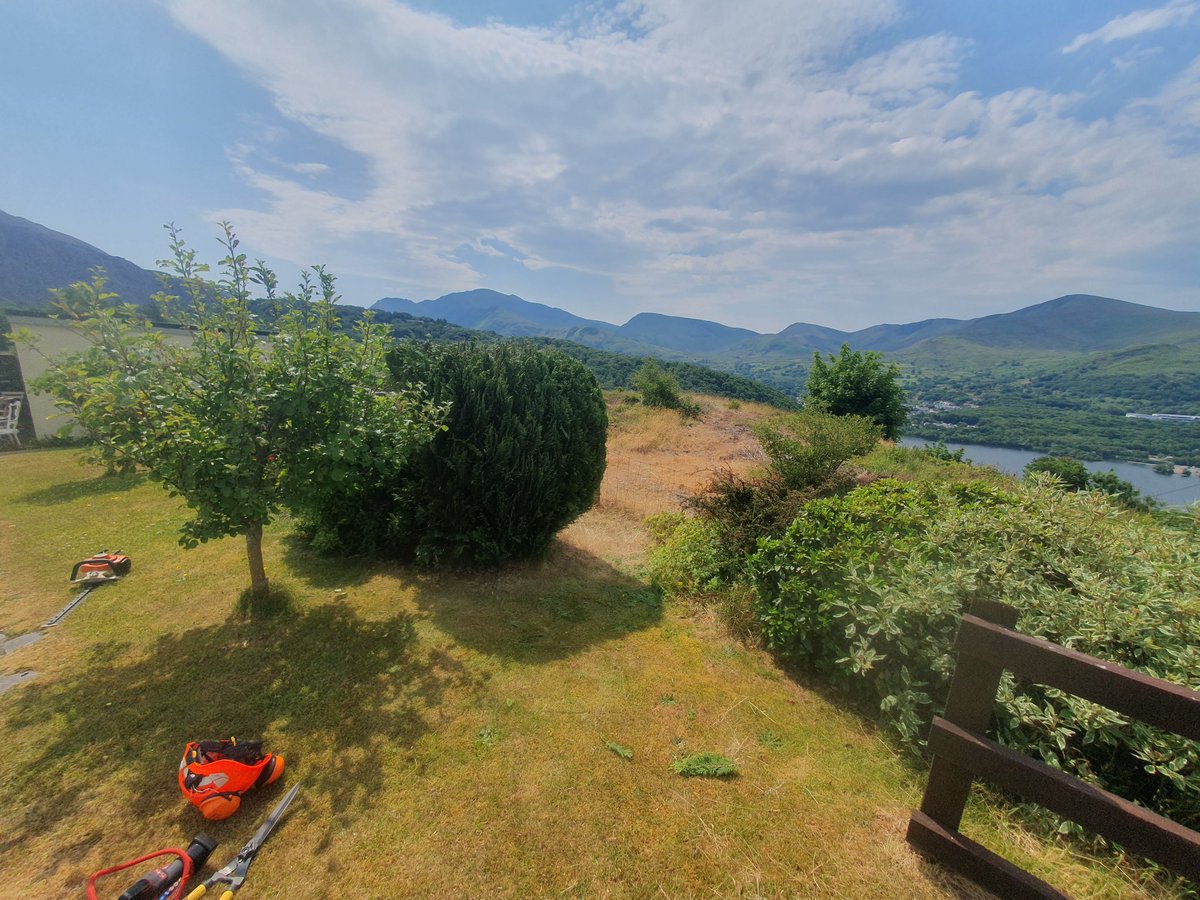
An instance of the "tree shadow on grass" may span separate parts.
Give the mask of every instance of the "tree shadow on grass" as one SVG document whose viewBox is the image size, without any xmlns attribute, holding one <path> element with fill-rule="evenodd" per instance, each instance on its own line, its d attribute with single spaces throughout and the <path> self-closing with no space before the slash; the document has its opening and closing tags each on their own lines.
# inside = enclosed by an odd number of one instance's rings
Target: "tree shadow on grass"
<svg viewBox="0 0 1200 900">
<path fill-rule="evenodd" d="M 83 498 L 129 491 L 148 482 L 147 474 L 139 472 L 132 472 L 101 476 L 69 482 L 56 484 L 20 495 L 14 498 L 14 502 L 29 505 L 50 506 L 74 501 Z"/>
<path fill-rule="evenodd" d="M 293 532 L 284 535 L 281 541 L 284 548 L 283 560 L 287 568 L 288 578 L 293 577 L 312 587 L 328 589 L 362 585 L 381 567 L 379 562 L 365 556 L 342 557 L 321 553 L 313 549 L 307 538 L 300 534 Z"/>
<path fill-rule="evenodd" d="M 37 749 L 36 757 L 0 790 L 0 802 L 17 813 L 5 824 L 0 853 L 18 851 L 34 834 L 57 829 L 81 809 L 81 800 L 96 788 L 120 784 L 128 791 L 112 814 L 116 821 L 135 821 L 176 809 L 180 830 L 195 829 L 200 817 L 179 795 L 175 771 L 186 741 L 221 737 L 268 738 L 264 749 L 286 756 L 285 784 L 302 777 L 304 794 L 331 811 L 325 835 L 370 804 L 387 774 L 383 757 L 417 742 L 447 692 L 478 692 L 483 680 L 446 654 L 431 656 L 418 647 L 411 617 L 403 613 L 381 621 L 364 621 L 348 608 L 334 603 L 266 622 L 232 618 L 225 623 L 162 637 L 147 656 L 127 662 L 127 647 L 109 643 L 94 648 L 81 674 L 24 689 L 7 718 L 7 730 L 17 742 L 26 729 L 36 736 L 48 720 L 66 724 Z M 269 788 L 246 795 L 241 813 L 228 822 L 203 823 L 219 841 L 244 839 L 245 821 L 261 819 L 278 799 L 280 790 Z"/>
<path fill-rule="evenodd" d="M 657 625 L 663 617 L 662 595 L 644 582 L 619 571 L 604 560 L 559 541 L 544 560 L 467 574 L 431 574 L 422 576 L 416 598 L 420 608 L 459 643 L 479 652 L 523 663 L 535 664 L 571 656 L 591 646 Z"/>
</svg>

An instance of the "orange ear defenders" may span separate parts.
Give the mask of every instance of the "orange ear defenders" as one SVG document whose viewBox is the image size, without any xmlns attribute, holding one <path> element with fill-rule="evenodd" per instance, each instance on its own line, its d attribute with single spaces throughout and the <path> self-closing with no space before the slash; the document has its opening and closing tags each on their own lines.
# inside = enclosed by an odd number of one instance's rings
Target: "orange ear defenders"
<svg viewBox="0 0 1200 900">
<path fill-rule="evenodd" d="M 182 793 L 209 820 L 221 820 L 233 815 L 239 807 L 241 795 L 255 787 L 270 784 L 279 778 L 284 768 L 284 759 L 280 755 L 262 753 L 262 741 L 242 741 L 232 738 L 228 740 L 206 740 L 188 743 L 179 767 L 178 778 Z"/>
</svg>

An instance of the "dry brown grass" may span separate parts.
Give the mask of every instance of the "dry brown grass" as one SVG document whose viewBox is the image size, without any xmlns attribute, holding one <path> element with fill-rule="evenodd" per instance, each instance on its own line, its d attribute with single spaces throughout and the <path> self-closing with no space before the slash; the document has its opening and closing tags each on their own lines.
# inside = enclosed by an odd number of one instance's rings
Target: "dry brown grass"
<svg viewBox="0 0 1200 900">
<path fill-rule="evenodd" d="M 663 605 L 640 577 L 646 514 L 674 508 L 719 466 L 749 467 L 757 460 L 745 423 L 765 410 L 705 400 L 703 421 L 686 425 L 673 413 L 616 407 L 601 503 L 566 531 L 547 560 L 492 573 L 429 575 L 386 564 L 312 560 L 282 522 L 269 531 L 268 569 L 292 586 L 295 614 L 252 625 L 232 613 L 245 573 L 239 541 L 221 541 L 184 553 L 174 543 L 181 510 L 151 483 L 106 483 L 59 451 L 0 456 L 0 630 L 12 634 L 43 620 L 71 595 L 63 584 L 70 562 L 105 545 L 119 544 L 135 558 L 134 575 L 99 592 L 40 644 L 0 660 L 0 675 L 28 666 L 41 672 L 37 679 L 0 697 L 0 897 L 80 896 L 87 872 L 209 830 L 223 842 L 213 859 L 219 866 L 246 840 L 279 792 L 271 787 L 228 822 L 205 824 L 177 793 L 174 770 L 185 740 L 231 734 L 262 737 L 289 762 L 285 783 L 305 782 L 298 801 L 256 861 L 241 897 L 702 897 L 948 897 L 963 889 L 914 856 L 902 839 L 908 810 L 919 799 L 924 773 L 907 765 L 862 720 L 789 678 L 762 652 L 738 643 L 704 610 Z M 1142 896 L 1127 879 L 1033 836 L 977 803 L 966 820 L 973 835 L 1082 897 Z M 740 777 L 718 782 L 676 777 L 668 768 L 674 755 L 701 750 L 721 751 L 738 762 Z M 604 746 L 607 739 L 633 749 L 633 760 L 622 759 Z"/>
<path fill-rule="evenodd" d="M 624 404 L 618 394 L 609 402 L 610 424 L 606 473 L 596 509 L 563 536 L 571 541 L 578 528 L 589 526 L 588 517 L 604 517 L 606 540 L 614 536 L 612 526 L 621 524 L 637 534 L 619 542 L 636 541 L 638 551 L 645 547 L 644 519 L 658 512 L 679 509 L 683 500 L 701 487 L 722 467 L 744 472 L 765 461 L 748 425 L 774 411 L 766 405 L 747 403 L 737 410 L 730 410 L 726 402 L 712 398 L 699 398 L 702 412 L 700 420 L 685 420 L 675 411 Z"/>
</svg>

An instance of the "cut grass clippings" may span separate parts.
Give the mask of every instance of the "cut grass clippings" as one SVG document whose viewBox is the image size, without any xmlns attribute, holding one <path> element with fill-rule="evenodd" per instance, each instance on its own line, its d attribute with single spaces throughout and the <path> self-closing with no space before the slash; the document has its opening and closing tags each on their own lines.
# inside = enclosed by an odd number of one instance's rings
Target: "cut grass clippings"
<svg viewBox="0 0 1200 900">
<path fill-rule="evenodd" d="M 603 743 L 609 750 L 618 756 L 626 760 L 632 760 L 634 755 L 633 750 L 630 748 L 613 741 L 605 740 Z"/>
<path fill-rule="evenodd" d="M 737 774 L 737 768 L 734 761 L 723 755 L 718 753 L 706 751 L 692 754 L 673 761 L 670 769 L 677 774 L 685 777 L 724 778 L 733 776 Z"/>
<path fill-rule="evenodd" d="M 756 405 L 702 400 L 705 419 L 687 424 L 638 413 L 615 417 L 602 504 L 565 531 L 546 561 L 491 572 L 429 574 L 390 564 L 314 557 L 283 520 L 268 529 L 264 544 L 268 573 L 290 601 L 276 616 L 249 619 L 236 609 L 247 580 L 243 541 L 226 539 L 183 552 L 176 543 L 182 505 L 140 476 L 108 479 L 62 450 L 0 454 L 0 631 L 11 637 L 36 628 L 70 599 L 69 566 L 100 548 L 122 549 L 135 560 L 131 576 L 96 593 L 37 644 L 0 658 L 0 675 L 33 668 L 39 677 L 0 695 L 0 897 L 81 896 L 88 873 L 161 847 L 184 846 L 200 830 L 220 839 L 215 866 L 233 855 L 291 783 L 304 782 L 296 801 L 260 853 L 243 888 L 257 898 L 319 896 L 325 890 L 360 896 L 708 896 L 953 897 L 961 886 L 911 853 L 903 838 L 909 810 L 919 803 L 926 772 L 898 756 L 870 724 L 788 677 L 762 652 L 737 644 L 702 610 L 662 602 L 642 578 L 638 531 L 646 511 L 669 510 L 719 466 Z M 231 820 L 207 823 L 181 798 L 175 771 L 187 740 L 232 736 L 258 738 L 288 761 L 282 782 L 250 794 Z M 978 798 L 967 808 L 966 833 L 1078 897 L 1156 896 L 1125 870 L 1099 865 L 1073 848 L 1035 835 Z M 710 747 L 739 762 L 737 779 L 679 778 L 670 763 Z M 638 751 L 630 760 L 609 744 Z"/>
</svg>

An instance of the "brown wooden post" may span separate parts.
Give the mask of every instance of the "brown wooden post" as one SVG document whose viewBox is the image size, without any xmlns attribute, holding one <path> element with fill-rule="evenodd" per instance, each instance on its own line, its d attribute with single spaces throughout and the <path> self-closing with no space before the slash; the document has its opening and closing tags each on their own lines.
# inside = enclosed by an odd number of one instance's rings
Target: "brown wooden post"
<svg viewBox="0 0 1200 900">
<path fill-rule="evenodd" d="M 1003 669 L 1000 665 L 959 652 L 944 715 L 945 719 L 969 731 L 984 734 L 989 726 Z M 949 831 L 958 831 L 973 777 L 970 771 L 940 756 L 934 755 L 926 789 L 920 809 L 924 814 Z M 970 610 L 971 614 L 1008 628 L 1015 626 L 1019 614 L 1015 608 L 993 601 L 975 601 Z"/>
<path fill-rule="evenodd" d="M 1200 884 L 1200 833 L 986 738 L 1002 672 L 1007 669 L 1022 678 L 1057 688 L 1193 740 L 1200 740 L 1200 692 L 1013 631 L 1018 612 L 995 602 L 977 603 L 963 616 L 955 643 L 958 659 L 944 717 L 934 718 L 928 742 L 933 761 L 921 809 L 912 814 L 906 839 L 914 848 L 1005 898 L 1039 900 L 1062 899 L 1064 894 L 957 832 L 971 785 L 976 777 L 1067 818 Z"/>
</svg>

